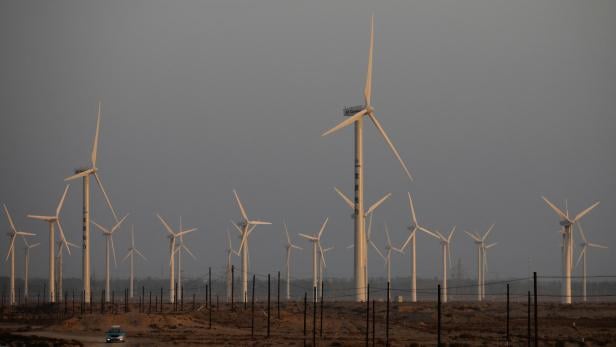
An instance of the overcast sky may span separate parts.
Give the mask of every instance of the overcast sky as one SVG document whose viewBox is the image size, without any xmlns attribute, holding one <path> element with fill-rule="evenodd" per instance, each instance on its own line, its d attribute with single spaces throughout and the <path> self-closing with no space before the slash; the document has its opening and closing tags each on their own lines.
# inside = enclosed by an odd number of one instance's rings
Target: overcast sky
<svg viewBox="0 0 616 347">
<path fill-rule="evenodd" d="M 150 261 L 137 263 L 139 275 L 168 276 L 168 244 L 165 231 L 154 215 L 158 212 L 176 226 L 181 215 L 185 226 L 200 228 L 185 238 L 198 260 L 184 258 L 185 272 L 191 276 L 203 276 L 210 265 L 217 274 L 224 268 L 226 231 L 239 216 L 231 191 L 237 188 L 250 217 L 273 222 L 257 228 L 250 238 L 251 269 L 260 274 L 284 269 L 283 219 L 297 244 L 307 249 L 310 245 L 296 233 L 314 233 L 329 216 L 322 244 L 337 247 L 328 256 L 329 273 L 338 276 L 352 277 L 353 223 L 350 210 L 334 192 L 334 185 L 352 195 L 353 175 L 353 128 L 322 138 L 321 133 L 342 120 L 342 107 L 361 103 L 368 54 L 370 13 L 375 13 L 375 50 L 373 103 L 380 120 L 416 178 L 412 184 L 371 123 L 365 126 L 365 167 L 366 205 L 390 191 L 394 195 L 375 212 L 374 241 L 384 247 L 383 223 L 388 223 L 395 244 L 404 242 L 410 220 L 406 192 L 412 191 L 421 224 L 447 233 L 454 224 L 459 228 L 451 246 L 454 259 L 461 258 L 467 272 L 474 277 L 474 244 L 461 230 L 485 231 L 491 223 L 497 223 L 489 239 L 499 244 L 489 252 L 489 276 L 525 276 L 530 265 L 541 274 L 560 274 L 560 242 L 558 218 L 541 199 L 542 194 L 561 206 L 566 198 L 573 214 L 599 200 L 601 204 L 582 221 L 589 240 L 609 246 L 609 250 L 592 250 L 588 256 L 590 274 L 614 274 L 616 231 L 610 221 L 616 209 L 616 2 L 564 0 L 310 1 L 4 1 L 0 2 L 0 201 L 7 204 L 19 228 L 36 233 L 41 247 L 32 252 L 31 276 L 47 276 L 47 225 L 24 218 L 27 213 L 52 214 L 64 187 L 63 179 L 88 163 L 95 129 L 97 100 L 103 102 L 98 168 L 118 213 L 131 213 L 114 242 L 120 259 L 128 247 L 130 225 L 134 225 L 137 244 Z M 69 241 L 81 243 L 81 182 L 73 180 L 62 216 Z M 418 238 L 418 273 L 423 277 L 441 276 L 439 241 L 422 234 Z M 93 185 L 92 219 L 108 226 L 113 222 L 99 190 Z M 93 228 L 93 267 L 98 279 L 103 275 L 104 238 Z M 293 253 L 296 276 L 310 277 L 310 251 Z M 409 251 L 404 256 L 394 255 L 393 274 L 409 276 Z M 81 276 L 81 258 L 77 250 L 65 266 L 65 276 Z M 383 261 L 370 249 L 370 275 L 385 275 Z M 127 263 L 120 263 L 114 276 L 127 275 Z M 21 275 L 23 250 L 19 241 L 17 269 Z M 5 277 L 8 267 L 4 262 L 0 274 Z M 7 237 L 0 244 L 4 257 Z M 4 215 L 1 228 L 9 230 Z"/>
</svg>

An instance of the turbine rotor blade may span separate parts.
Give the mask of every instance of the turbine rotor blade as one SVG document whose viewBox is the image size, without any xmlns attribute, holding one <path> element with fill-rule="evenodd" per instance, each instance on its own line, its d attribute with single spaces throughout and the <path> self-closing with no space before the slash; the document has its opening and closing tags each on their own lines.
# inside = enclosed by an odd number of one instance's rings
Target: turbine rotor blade
<svg viewBox="0 0 616 347">
<path fill-rule="evenodd" d="M 130 214 L 128 214 L 125 216 L 113 226 L 110 232 L 113 233 L 117 230 L 128 216 Z"/>
<path fill-rule="evenodd" d="M 12 230 L 15 232 L 17 231 L 11 216 L 6 205 L 3 205 L 6 217 L 7 217 L 9 224 Z"/>
<path fill-rule="evenodd" d="M 597 206 L 598 206 L 600 202 L 597 202 L 595 203 L 586 209 L 581 212 L 577 214 L 573 221 L 573 222 L 577 222 L 579 220 Z"/>
<path fill-rule="evenodd" d="M 433 232 L 429 230 L 422 226 L 418 226 L 419 230 L 420 230 L 440 240 L 441 238 L 440 236 Z"/>
<path fill-rule="evenodd" d="M 63 194 L 59 203 L 57 207 L 55 216 L 58 217 L 63 206 L 70 184 L 67 184 Z"/>
<path fill-rule="evenodd" d="M 158 214 L 156 214 L 159 219 L 164 226 L 166 230 L 170 235 L 175 236 L 175 234 L 171 228 L 165 220 L 157 213 Z"/>
<path fill-rule="evenodd" d="M 418 225 L 417 219 L 411 194 L 410 192 L 406 192 L 408 193 L 409 201 L 409 205 L 411 210 L 412 216 L 412 220 L 415 225 Z"/>
<path fill-rule="evenodd" d="M 111 244 L 112 251 L 114 262 L 115 267 L 117 268 L 117 262 L 115 250 L 114 246 L 113 235 L 111 232 L 110 234 L 108 234 L 109 239 Z"/>
<path fill-rule="evenodd" d="M 548 205 L 551 208 L 564 220 L 568 221 L 569 223 L 573 223 L 572 222 L 566 214 L 551 202 L 545 197 L 543 195 L 542 198 Z"/>
<path fill-rule="evenodd" d="M 603 245 L 592 243 L 588 243 L 588 246 L 596 248 L 607 249 L 608 249 L 608 247 Z"/>
<path fill-rule="evenodd" d="M 587 247 L 585 244 L 581 252 L 580 253 L 578 258 L 575 264 L 574 268 L 578 268 L 577 267 L 583 256 L 586 251 Z"/>
<path fill-rule="evenodd" d="M 386 200 L 391 196 L 391 193 L 388 193 L 382 198 L 371 206 L 370 207 L 365 213 L 366 216 L 372 212 L 377 208 Z"/>
<path fill-rule="evenodd" d="M 185 235 L 191 232 L 198 230 L 197 228 L 193 228 L 191 229 L 185 230 L 180 232 L 175 235 L 176 237 Z"/>
<path fill-rule="evenodd" d="M 367 109 L 363 109 L 352 116 L 339 123 L 339 124 L 323 133 L 321 136 L 326 136 L 339 130 L 357 121 L 367 113 Z"/>
<path fill-rule="evenodd" d="M 94 172 L 94 174 L 96 181 L 104 196 L 105 200 L 113 215 L 116 222 L 118 222 L 118 218 L 116 213 L 113 207 L 106 191 L 98 174 L 99 173 Z"/>
<path fill-rule="evenodd" d="M 237 203 L 240 210 L 241 214 L 245 221 L 248 221 L 248 218 L 244 208 L 236 191 L 237 190 L 233 190 L 234 195 Z"/>
<path fill-rule="evenodd" d="M 485 240 L 488 236 L 494 227 L 496 225 L 493 223 L 489 228 L 482 238 L 481 242 L 482 241 Z"/>
<path fill-rule="evenodd" d="M 373 63 L 374 38 L 374 15 L 371 18 L 371 26 L 370 43 L 369 56 L 367 72 L 366 80 L 364 92 L 365 103 L 368 107 L 371 103 L 372 77 Z"/>
<path fill-rule="evenodd" d="M 411 240 L 416 234 L 417 229 L 418 231 L 418 227 L 414 227 L 412 232 L 409 235 L 409 236 L 400 249 L 403 251 Z"/>
<path fill-rule="evenodd" d="M 464 232 L 470 237 L 477 242 L 481 242 L 482 241 L 481 239 L 476 237 L 477 236 L 465 230 Z"/>
<path fill-rule="evenodd" d="M 370 244 L 379 255 L 381 258 L 386 259 L 384 255 L 382 253 L 374 243 L 371 239 L 369 242 Z"/>
<path fill-rule="evenodd" d="M 368 115 L 383 137 L 396 157 L 406 173 L 406 174 L 411 181 L 413 181 L 413 178 L 409 170 L 404 162 L 401 157 L 396 148 L 383 128 L 375 115 L 371 111 Z"/>
<path fill-rule="evenodd" d="M 318 234 L 317 240 L 318 239 L 320 239 L 322 234 L 323 233 L 328 222 L 328 217 L 327 217 L 322 225 L 322 226 Z"/>
<path fill-rule="evenodd" d="M 64 179 L 64 181 L 68 181 L 87 176 L 94 172 L 95 170 L 91 168 L 91 169 L 86 170 L 73 175 L 68 177 Z"/>
<path fill-rule="evenodd" d="M 317 237 L 311 236 L 301 233 L 298 234 L 298 235 L 309 240 L 313 241 L 317 241 L 318 239 Z"/>
<path fill-rule="evenodd" d="M 334 187 L 334 189 L 338 194 L 345 202 L 351 209 L 354 209 L 354 205 L 350 198 L 349 198 L 341 191 L 336 187 Z"/>
<path fill-rule="evenodd" d="M 92 166 L 96 168 L 97 153 L 99 134 L 100 127 L 101 109 L 101 104 L 100 100 L 98 104 L 97 121 L 96 130 L 91 157 Z"/>
<path fill-rule="evenodd" d="M 57 219 L 56 223 L 58 226 L 59 231 L 60 229 L 61 241 L 64 245 L 69 255 L 71 255 L 69 247 L 68 242 L 66 239 L 61 223 L 59 219 Z"/>
</svg>

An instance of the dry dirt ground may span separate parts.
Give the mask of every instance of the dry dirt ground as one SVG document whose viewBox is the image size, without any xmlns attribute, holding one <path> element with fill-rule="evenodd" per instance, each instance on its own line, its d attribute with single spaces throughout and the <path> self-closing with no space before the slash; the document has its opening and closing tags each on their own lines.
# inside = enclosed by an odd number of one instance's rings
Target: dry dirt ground
<svg viewBox="0 0 616 347">
<path fill-rule="evenodd" d="M 303 302 L 282 305 L 279 319 L 275 303 L 271 307 L 271 334 L 267 339 L 267 314 L 263 303 L 255 306 L 254 338 L 251 335 L 251 311 L 249 306 L 246 310 L 241 306 L 232 311 L 226 305 L 212 311 L 212 329 L 209 328 L 209 311 L 203 307 L 193 312 L 138 313 L 138 307 L 131 307 L 132 312 L 80 314 L 68 315 L 30 311 L 3 315 L 0 324 L 0 345 L 76 345 L 94 346 L 103 344 L 105 331 L 112 325 L 119 324 L 127 332 L 128 346 L 185 345 L 288 346 L 312 345 L 313 319 L 312 302 L 307 312 L 307 333 L 304 341 L 304 319 Z M 541 304 L 538 308 L 539 344 L 553 346 L 616 346 L 616 303 L 604 304 L 577 304 L 570 306 L 555 304 Z M 485 303 L 453 302 L 442 306 L 442 341 L 448 346 L 506 346 L 506 303 Z M 436 303 L 415 303 L 391 304 L 389 341 L 391 346 L 436 346 Z M 320 315 L 316 320 L 316 344 L 323 346 L 365 346 L 366 320 L 366 304 L 338 302 L 325 304 L 322 337 L 320 327 Z M 510 314 L 510 346 L 527 345 L 527 303 L 512 303 Z M 374 324 L 376 345 L 385 345 L 386 304 L 377 301 Z M 372 316 L 371 312 L 369 343 L 372 344 Z"/>
</svg>

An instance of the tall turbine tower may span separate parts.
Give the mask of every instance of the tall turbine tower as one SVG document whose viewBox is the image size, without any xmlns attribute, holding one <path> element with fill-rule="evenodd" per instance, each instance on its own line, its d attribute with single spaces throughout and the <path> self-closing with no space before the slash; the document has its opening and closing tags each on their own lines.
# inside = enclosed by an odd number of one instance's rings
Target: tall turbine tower
<svg viewBox="0 0 616 347">
<path fill-rule="evenodd" d="M 100 177 L 97 172 L 98 168 L 96 167 L 98 140 L 99 136 L 101 112 L 101 102 L 99 101 L 98 106 L 96 131 L 95 134 L 91 156 L 91 164 L 90 168 L 78 169 L 73 176 L 64 179 L 67 181 L 82 178 L 83 182 L 83 235 L 82 274 L 84 297 L 86 303 L 90 302 L 91 291 L 90 272 L 91 265 L 90 260 L 90 176 L 93 174 L 97 184 L 103 194 L 107 204 L 111 211 L 116 222 L 118 222 L 118 218 L 111 204 L 111 202 L 102 184 Z"/>
<path fill-rule="evenodd" d="M 587 265 L 586 259 L 588 248 L 592 248 L 607 249 L 608 247 L 603 245 L 592 243 L 588 241 L 584 232 L 582 226 L 580 222 L 577 224 L 581 237 L 583 241 L 580 245 L 582 249 L 579 256 L 575 266 L 577 266 L 582 260 L 583 282 L 583 302 L 587 302 Z"/>
<path fill-rule="evenodd" d="M 130 271 L 129 294 L 129 298 L 132 299 L 134 295 L 134 257 L 135 253 L 139 255 L 143 260 L 147 261 L 146 257 L 137 249 L 135 245 L 134 232 L 134 224 L 131 228 L 131 245 L 128 249 L 128 251 L 122 261 L 126 261 L 130 256 Z"/>
<path fill-rule="evenodd" d="M 401 248 L 401 251 L 404 251 L 408 244 L 411 243 L 411 302 L 417 302 L 416 267 L 416 243 L 417 231 L 422 231 L 435 238 L 439 238 L 438 236 L 418 223 L 417 218 L 415 211 L 413 201 L 410 192 L 408 193 L 409 203 L 409 207 L 411 212 L 412 222 L 413 223 L 409 228 L 410 232 L 409 236 Z"/>
<path fill-rule="evenodd" d="M 448 264 L 451 268 L 451 260 L 450 243 L 456 229 L 455 225 L 450 232 L 448 237 L 446 237 L 438 231 L 435 231 L 441 244 L 442 250 L 442 264 L 443 268 L 442 281 L 442 302 L 446 303 L 448 299 L 447 288 L 447 272 Z"/>
<path fill-rule="evenodd" d="M 565 235 L 564 259 L 563 259 L 565 274 L 564 273 L 563 284 L 564 290 L 563 303 L 568 304 L 572 304 L 571 289 L 571 277 L 573 262 L 573 226 L 584 216 L 597 206 L 599 202 L 595 203 L 586 209 L 577 214 L 574 219 L 570 219 L 568 211 L 565 213 L 547 199 L 548 198 L 542 197 L 551 209 L 552 208 L 561 219 L 560 224 L 563 226 Z"/>
<path fill-rule="evenodd" d="M 302 248 L 292 243 L 287 227 L 286 222 L 283 222 L 285 232 L 287 241 L 286 247 L 286 297 L 287 301 L 290 300 L 290 292 L 291 272 L 291 250 L 293 249 L 302 250 Z"/>
<path fill-rule="evenodd" d="M 34 248 L 40 245 L 40 243 L 30 244 L 29 245 L 26 239 L 27 238 L 23 238 L 24 244 L 25 242 L 24 252 L 25 256 L 24 273 L 24 297 L 26 300 L 29 296 L 29 267 L 30 253 L 30 249 Z"/>
<path fill-rule="evenodd" d="M 252 230 L 258 225 L 269 225 L 272 223 L 249 219 L 237 193 L 235 190 L 233 190 L 236 201 L 241 213 L 242 218 L 240 224 L 232 223 L 234 226 L 239 231 L 242 237 L 238 252 L 241 252 L 242 260 L 242 298 L 243 302 L 247 302 L 248 298 L 248 279 L 249 257 L 248 237 Z"/>
<path fill-rule="evenodd" d="M 179 237 L 194 231 L 198 229 L 194 228 L 186 230 L 181 229 L 177 232 L 174 232 L 167 222 L 158 214 L 157 215 L 158 219 L 160 220 L 169 235 L 168 236 L 170 242 L 169 249 L 170 260 L 169 263 L 170 270 L 169 295 L 170 296 L 169 303 L 175 303 L 175 270 L 174 255 L 176 251 L 176 239 Z"/>
<path fill-rule="evenodd" d="M 354 253 L 354 276 L 356 291 L 356 301 L 366 301 L 366 291 L 363 289 L 367 281 L 365 277 L 366 256 L 367 246 L 365 238 L 364 192 L 363 163 L 363 117 L 368 116 L 379 131 L 402 166 L 410 180 L 413 180 L 410 172 L 393 144 L 377 119 L 371 104 L 372 76 L 374 41 L 374 17 L 371 17 L 371 23 L 370 47 L 366 80 L 364 91 L 364 105 L 359 108 L 352 108 L 356 113 L 321 135 L 325 136 L 341 129 L 351 124 L 355 124 L 355 160 L 354 165 L 355 169 L 354 178 L 355 195 L 354 206 L 354 212 L 355 216 L 354 223 L 354 244 L 356 245 Z"/>
<path fill-rule="evenodd" d="M 113 234 L 118 231 L 123 221 L 129 216 L 127 215 L 114 225 L 110 230 L 100 225 L 93 221 L 92 220 L 92 224 L 99 228 L 100 230 L 106 238 L 105 259 L 105 302 L 111 302 L 110 274 L 110 250 L 112 250 L 115 267 L 117 267 L 117 263 L 114 245 L 113 238 Z"/>
<path fill-rule="evenodd" d="M 28 218 L 47 222 L 49 225 L 49 257 L 48 261 L 49 271 L 48 290 L 49 302 L 54 303 L 56 298 L 55 285 L 55 270 L 54 266 L 55 262 L 55 246 L 54 225 L 57 225 L 61 235 L 61 239 L 70 255 L 70 252 L 63 231 L 60 221 L 60 213 L 70 185 L 66 185 L 64 192 L 57 206 L 56 212 L 54 216 L 27 215 Z"/>
<path fill-rule="evenodd" d="M 493 223 L 482 237 L 476 233 L 472 233 L 466 230 L 465 232 L 468 236 L 472 238 L 477 246 L 477 253 L 478 251 L 477 260 L 478 264 L 477 265 L 478 297 L 478 301 L 482 301 L 485 297 L 485 278 L 486 266 L 484 262 L 487 258 L 485 254 L 485 250 L 494 246 L 496 244 L 492 244 L 488 246 L 485 245 L 485 241 L 491 232 L 495 225 Z"/>
<path fill-rule="evenodd" d="M 227 231 L 228 244 L 226 252 L 227 252 L 226 275 L 226 291 L 227 301 L 231 301 L 232 285 L 232 257 L 233 254 L 239 256 L 239 251 L 236 251 L 233 249 L 231 237 L 228 228 Z"/>
<path fill-rule="evenodd" d="M 313 270 L 313 288 L 318 288 L 318 270 L 319 268 L 317 260 L 317 254 L 320 254 L 322 263 L 325 263 L 322 246 L 321 245 L 320 240 L 328 221 L 328 218 L 326 218 L 320 230 L 316 235 L 312 236 L 300 233 L 299 235 L 304 238 L 312 242 L 313 246 L 312 266 Z"/>
<path fill-rule="evenodd" d="M 11 261 L 10 280 L 10 285 L 9 302 L 11 306 L 15 304 L 15 239 L 19 236 L 35 236 L 36 234 L 26 232 L 18 231 L 14 224 L 10 214 L 5 204 L 4 209 L 10 228 L 8 235 L 10 239 L 10 244 L 5 261 L 9 261 L 8 260 L 10 256 Z"/>
</svg>

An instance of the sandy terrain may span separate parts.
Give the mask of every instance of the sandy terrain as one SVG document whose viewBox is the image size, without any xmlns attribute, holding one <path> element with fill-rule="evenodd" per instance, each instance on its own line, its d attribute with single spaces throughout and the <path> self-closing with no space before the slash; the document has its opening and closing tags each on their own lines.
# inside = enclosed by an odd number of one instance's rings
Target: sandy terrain
<svg viewBox="0 0 616 347">
<path fill-rule="evenodd" d="M 119 324 L 127 332 L 128 342 L 124 345 L 137 346 L 164 345 L 303 345 L 303 302 L 282 305 L 280 320 L 277 316 L 276 307 L 272 304 L 271 337 L 266 339 L 267 319 L 264 304 L 259 304 L 255 309 L 255 336 L 251 338 L 251 310 L 240 307 L 233 312 L 226 306 L 212 312 L 212 329 L 209 329 L 209 311 L 203 308 L 195 312 L 137 313 L 137 306 L 130 309 L 134 312 L 111 314 L 69 314 L 65 317 L 58 313 L 27 312 L 4 314 L 0 327 L 0 343 L 13 343 L 59 345 L 77 345 L 94 346 L 103 344 L 105 331 L 113 324 Z M 540 345 L 579 346 L 584 340 L 587 346 L 616 346 L 616 304 L 578 304 L 568 307 L 557 304 L 543 304 L 538 307 Z M 506 323 L 505 303 L 482 303 L 453 302 L 443 306 L 442 338 L 445 343 L 458 346 L 492 346 L 505 345 Z M 436 345 L 436 316 L 435 303 L 416 303 L 392 304 L 390 318 L 390 344 L 394 346 Z M 317 344 L 324 346 L 360 346 L 365 344 L 366 318 L 365 305 L 347 302 L 325 303 L 323 335 L 319 336 L 319 319 L 317 315 Z M 525 303 L 511 303 L 510 326 L 511 346 L 527 345 L 527 307 Z M 382 346 L 385 342 L 385 303 L 377 301 L 375 343 Z M 306 344 L 312 345 L 312 306 L 310 302 L 308 312 Z M 369 338 L 372 344 L 372 330 Z"/>
</svg>

